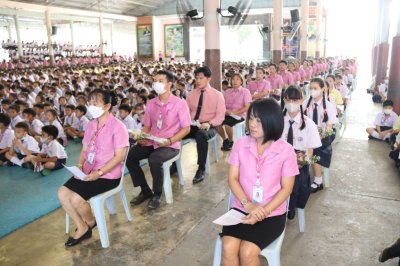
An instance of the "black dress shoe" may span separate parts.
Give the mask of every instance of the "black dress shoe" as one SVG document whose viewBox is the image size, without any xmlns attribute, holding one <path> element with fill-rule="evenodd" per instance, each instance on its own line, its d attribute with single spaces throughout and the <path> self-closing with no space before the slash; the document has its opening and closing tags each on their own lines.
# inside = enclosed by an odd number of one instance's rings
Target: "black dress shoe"
<svg viewBox="0 0 400 266">
<path fill-rule="evenodd" d="M 161 195 L 155 194 L 154 194 L 148 203 L 148 208 L 151 209 L 155 209 L 159 208 L 159 207 L 161 203 Z"/>
<path fill-rule="evenodd" d="M 138 205 L 142 203 L 153 196 L 153 193 L 151 192 L 145 192 L 141 191 L 139 195 L 132 199 L 130 202 L 131 205 Z"/>
<path fill-rule="evenodd" d="M 78 244 L 84 240 L 90 238 L 92 235 L 92 231 L 90 227 L 88 229 L 80 238 L 76 239 L 72 237 L 69 237 L 65 244 L 66 247 L 70 247 L 74 246 Z"/>
<path fill-rule="evenodd" d="M 295 209 L 291 210 L 289 210 L 287 216 L 287 217 L 289 220 L 293 220 L 295 217 Z"/>
<path fill-rule="evenodd" d="M 320 190 L 323 190 L 323 183 L 319 184 L 318 184 L 314 182 L 313 183 L 312 185 L 315 185 L 313 186 L 311 186 L 311 193 L 314 193 Z"/>
<path fill-rule="evenodd" d="M 379 261 L 382 262 L 384 262 L 395 257 L 397 257 L 400 251 L 400 237 L 393 245 L 389 247 L 384 249 L 381 253 L 379 257 Z M 399 262 L 400 264 L 400 259 Z"/>
<path fill-rule="evenodd" d="M 203 181 L 205 177 L 205 171 L 203 170 L 199 170 L 201 169 L 197 170 L 197 171 L 194 178 L 193 179 L 193 184 L 196 184 Z"/>
</svg>

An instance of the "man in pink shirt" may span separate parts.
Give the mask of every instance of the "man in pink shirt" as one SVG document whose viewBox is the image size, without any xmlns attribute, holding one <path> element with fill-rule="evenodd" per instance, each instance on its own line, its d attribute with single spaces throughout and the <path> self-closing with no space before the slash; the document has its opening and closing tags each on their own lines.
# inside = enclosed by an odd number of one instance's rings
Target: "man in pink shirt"
<svg viewBox="0 0 400 266">
<path fill-rule="evenodd" d="M 272 91 L 270 95 L 271 96 L 279 101 L 280 99 L 281 91 L 284 85 L 284 83 L 282 77 L 278 74 L 276 73 L 277 69 L 277 68 L 276 64 L 270 64 L 269 67 L 270 74 L 267 79 L 270 82 Z"/>
<path fill-rule="evenodd" d="M 284 87 L 288 87 L 289 85 L 293 85 L 294 83 L 294 79 L 292 73 L 288 71 L 288 65 L 287 61 L 283 60 L 281 60 L 279 64 L 279 75 L 281 76 L 284 83 Z"/>
<path fill-rule="evenodd" d="M 256 70 L 256 80 L 254 81 L 250 81 L 247 87 L 248 91 L 249 90 L 253 100 L 254 100 L 268 96 L 269 92 L 271 89 L 271 85 L 269 81 L 265 79 L 265 72 L 264 68 L 260 67 L 259 66 Z"/>
<path fill-rule="evenodd" d="M 224 98 L 221 92 L 218 91 L 211 87 L 209 83 L 211 79 L 212 74 L 209 68 L 207 66 L 201 67 L 195 70 L 195 89 L 189 93 L 186 100 L 189 107 L 190 114 L 192 121 L 190 132 L 185 138 L 192 138 L 196 139 L 197 144 L 198 162 L 197 160 L 198 169 L 193 180 L 194 184 L 204 181 L 205 167 L 208 151 L 208 140 L 216 135 L 216 127 L 222 124 L 224 120 L 226 110 Z"/>
<path fill-rule="evenodd" d="M 159 71 L 155 77 L 153 85 L 154 89 L 159 96 L 147 102 L 142 132 L 158 138 L 166 140 L 162 143 L 146 140 L 138 140 L 137 145 L 133 146 L 129 152 L 126 165 L 130 173 L 134 187 L 141 186 L 141 193 L 131 201 L 131 205 L 138 205 L 150 198 L 152 199 L 148 202 L 148 208 L 155 209 L 160 206 L 163 186 L 163 171 L 162 166 L 164 162 L 176 156 L 179 152 L 181 139 L 189 133 L 191 121 L 188 108 L 185 101 L 175 96 L 171 92 L 171 88 L 173 84 L 174 78 L 173 74 L 167 71 Z M 146 179 L 140 164 L 140 160 L 148 158 L 150 169 L 153 179 L 153 191 L 148 185 Z"/>
</svg>

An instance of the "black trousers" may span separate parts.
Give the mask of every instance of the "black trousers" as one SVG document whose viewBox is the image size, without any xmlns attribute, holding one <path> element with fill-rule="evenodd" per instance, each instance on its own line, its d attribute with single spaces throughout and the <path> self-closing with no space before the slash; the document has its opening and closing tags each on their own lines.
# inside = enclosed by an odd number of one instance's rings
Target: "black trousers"
<svg viewBox="0 0 400 266">
<path fill-rule="evenodd" d="M 172 158 L 176 156 L 179 152 L 179 150 L 173 148 L 165 147 L 161 147 L 156 149 L 152 146 L 146 146 L 134 145 L 130 150 L 127 159 L 126 165 L 129 171 L 134 187 L 141 186 L 148 186 L 144 173 L 140 165 L 140 160 L 149 158 L 148 159 L 150 169 L 153 179 L 153 192 L 156 194 L 162 194 L 163 184 L 163 173 L 162 164 Z"/>
<path fill-rule="evenodd" d="M 211 128 L 207 131 L 200 129 L 199 128 L 195 126 L 191 126 L 191 128 L 190 133 L 184 138 L 186 139 L 193 138 L 196 140 L 197 148 L 198 158 L 197 162 L 199 170 L 205 170 L 206 161 L 208 152 L 208 143 L 207 141 L 216 135 L 216 130 L 215 128 Z"/>
</svg>

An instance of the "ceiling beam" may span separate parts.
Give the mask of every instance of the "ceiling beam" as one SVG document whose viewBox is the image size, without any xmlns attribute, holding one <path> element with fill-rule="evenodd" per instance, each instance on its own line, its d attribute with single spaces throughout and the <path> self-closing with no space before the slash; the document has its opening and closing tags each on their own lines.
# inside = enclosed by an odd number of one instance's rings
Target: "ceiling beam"
<svg viewBox="0 0 400 266">
<path fill-rule="evenodd" d="M 158 6 L 154 5 L 151 5 L 143 3 L 137 1 L 129 0 L 122 0 L 119 2 L 124 2 L 134 4 L 139 6 L 143 6 L 152 8 L 156 8 Z"/>
</svg>

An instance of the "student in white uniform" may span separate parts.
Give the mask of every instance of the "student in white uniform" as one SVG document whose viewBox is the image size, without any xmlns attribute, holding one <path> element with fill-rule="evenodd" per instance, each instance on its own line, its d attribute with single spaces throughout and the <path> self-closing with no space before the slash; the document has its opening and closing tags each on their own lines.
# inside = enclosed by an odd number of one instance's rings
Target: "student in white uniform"
<svg viewBox="0 0 400 266">
<path fill-rule="evenodd" d="M 19 114 L 20 110 L 20 106 L 15 104 L 9 107 L 7 112 L 11 120 L 11 121 L 10 125 L 12 129 L 14 129 L 17 123 L 22 122 L 23 120 L 20 116 Z"/>
<path fill-rule="evenodd" d="M 65 108 L 65 115 L 63 125 L 65 130 L 70 127 L 76 123 L 78 123 L 78 118 L 76 117 L 75 110 L 75 106 L 73 105 L 67 105 Z"/>
<path fill-rule="evenodd" d="M 27 157 L 24 161 L 29 161 L 33 163 L 40 173 L 45 176 L 49 174 L 53 170 L 57 170 L 62 168 L 64 163 L 66 165 L 67 154 L 64 148 L 57 140 L 58 133 L 58 129 L 52 125 L 47 125 L 42 128 L 42 148 L 39 154 L 35 156 L 33 155 Z"/>
<path fill-rule="evenodd" d="M 315 176 L 314 181 L 311 186 L 311 194 L 323 189 L 322 172 L 322 167 L 329 168 L 332 156 L 332 147 L 331 145 L 335 137 L 335 135 L 331 133 L 334 132 L 334 125 L 338 123 L 336 106 L 327 100 L 323 92 L 324 82 L 321 78 L 313 78 L 310 82 L 310 87 L 311 95 L 309 99 L 303 102 L 304 114 L 311 118 L 321 131 L 328 133 L 322 133 L 323 137 L 321 138 L 322 146 L 316 149 L 314 149 L 313 154 L 321 158 L 318 162 L 313 164 L 313 171 Z"/>
<path fill-rule="evenodd" d="M 23 122 L 19 122 L 15 127 L 15 137 L 12 142 L 10 149 L 5 155 L 6 159 L 10 161 L 12 165 L 16 164 L 21 166 L 25 163 L 24 159 L 26 156 L 35 155 L 39 153 L 40 149 L 37 141 L 33 137 L 28 134 L 29 127 L 27 123 Z"/>
<path fill-rule="evenodd" d="M 87 110 L 86 106 L 81 106 L 81 105 L 76 107 L 75 112 L 77 120 L 72 126 L 65 131 L 68 137 L 72 138 L 76 140 L 81 139 L 83 139 L 87 124 L 91 121 L 86 117 Z"/>
<path fill-rule="evenodd" d="M 38 119 L 36 117 L 36 113 L 33 108 L 28 108 L 23 111 L 23 114 L 25 122 L 27 122 L 29 126 L 29 133 L 32 137 L 36 137 L 41 135 L 42 133 L 42 127 L 44 126 L 42 122 Z"/>
<path fill-rule="evenodd" d="M 6 114 L 2 113 L 0 113 L 0 166 L 2 166 L 7 160 L 5 156 L 5 155 L 9 150 L 12 144 L 14 137 L 14 132 L 9 126 L 11 122 L 11 120 Z"/>
<path fill-rule="evenodd" d="M 303 96 L 301 90 L 298 86 L 291 85 L 286 89 L 283 96 L 285 108 L 283 112 L 284 118 L 284 130 L 281 138 L 291 144 L 297 153 L 305 154 L 305 158 L 312 158 L 314 149 L 322 146 L 317 126 L 311 119 L 303 114 L 303 106 L 302 108 Z M 288 217 L 290 220 L 294 218 L 296 208 L 304 209 L 310 195 L 311 190 L 309 165 L 305 165 L 299 168 L 300 173 L 295 178 L 295 183 L 290 197 Z"/>
<path fill-rule="evenodd" d="M 119 106 L 119 117 L 120 119 L 126 127 L 129 133 L 130 132 L 131 132 L 137 128 L 137 124 L 135 120 L 130 114 L 132 109 L 129 105 L 125 104 L 123 104 Z"/>
<path fill-rule="evenodd" d="M 393 110 L 393 103 L 391 100 L 387 100 L 383 102 L 383 108 L 382 112 L 378 113 L 375 119 L 375 128 L 367 128 L 366 130 L 369 135 L 368 137 L 371 139 L 376 139 L 385 141 L 389 141 L 391 135 L 393 131 L 393 126 L 398 116 L 397 115 Z"/>
<path fill-rule="evenodd" d="M 54 109 L 50 109 L 45 112 L 46 118 L 46 125 L 54 125 L 58 130 L 58 136 L 57 138 L 60 143 L 65 146 L 67 146 L 67 138 L 63 128 L 57 117 L 57 113 Z"/>
</svg>

